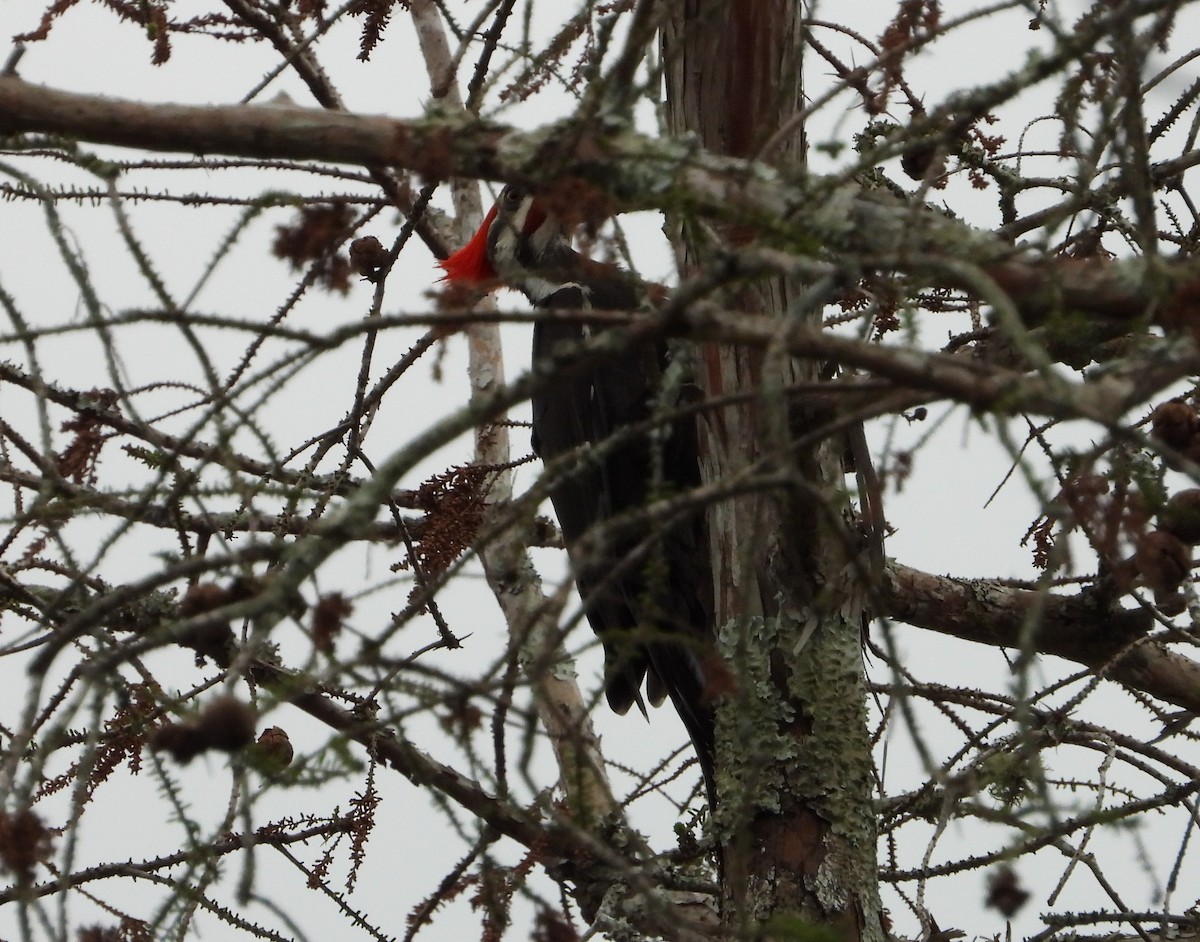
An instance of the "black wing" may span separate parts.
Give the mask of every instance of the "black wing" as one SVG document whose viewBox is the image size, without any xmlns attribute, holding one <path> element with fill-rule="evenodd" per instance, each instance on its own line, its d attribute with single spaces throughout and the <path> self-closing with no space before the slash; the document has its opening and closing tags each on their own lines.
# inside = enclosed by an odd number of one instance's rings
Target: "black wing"
<svg viewBox="0 0 1200 942">
<path fill-rule="evenodd" d="M 695 746 L 712 797 L 713 721 L 702 670 L 713 632 L 712 580 L 709 570 L 707 533 L 703 513 L 697 510 L 652 531 L 647 524 L 617 527 L 608 540 L 601 541 L 595 527 L 643 507 L 655 497 L 688 492 L 700 482 L 695 417 L 680 418 L 650 434 L 628 434 L 629 428 L 649 420 L 667 358 L 664 345 L 629 352 L 588 365 L 579 365 L 532 398 L 534 449 L 547 462 L 582 446 L 580 465 L 554 482 L 549 493 L 567 546 L 586 615 L 605 647 L 606 695 L 612 709 L 624 714 L 636 702 L 642 709 L 641 690 L 644 681 L 652 704 L 670 696 Z M 551 320 L 534 326 L 534 364 L 544 366 L 585 339 L 581 325 Z M 582 289 L 571 286 L 542 301 L 546 307 L 583 309 L 587 304 Z"/>
</svg>

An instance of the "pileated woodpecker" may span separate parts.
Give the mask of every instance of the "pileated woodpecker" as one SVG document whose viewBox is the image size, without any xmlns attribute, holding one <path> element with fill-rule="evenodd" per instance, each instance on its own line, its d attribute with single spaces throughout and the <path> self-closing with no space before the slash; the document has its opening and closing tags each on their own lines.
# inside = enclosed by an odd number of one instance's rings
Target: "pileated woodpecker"
<svg viewBox="0 0 1200 942">
<path fill-rule="evenodd" d="M 658 493 L 684 493 L 700 483 L 695 418 L 680 418 L 605 445 L 614 433 L 651 419 L 661 398 L 663 373 L 670 360 L 665 343 L 654 346 L 601 357 L 554 379 L 532 395 L 533 450 L 545 463 L 580 448 L 583 452 L 579 467 L 551 483 L 550 494 L 588 620 L 602 642 L 605 654 L 605 692 L 611 708 L 624 715 L 635 702 L 645 712 L 641 691 L 645 680 L 647 698 L 656 706 L 669 695 L 696 748 L 709 797 L 713 801 L 713 716 L 703 672 L 714 634 L 708 537 L 703 513 L 697 511 L 653 533 L 646 524 L 635 534 L 629 526 L 608 540 L 584 539 L 597 525 L 645 506 Z M 636 279 L 617 267 L 596 262 L 574 251 L 560 221 L 539 198 L 507 185 L 469 244 L 440 263 L 448 282 L 492 287 L 498 283 L 522 291 L 535 307 L 554 310 L 638 310 L 643 294 Z M 534 324 L 532 357 L 535 370 L 583 343 L 590 332 L 581 322 L 559 318 Z"/>
</svg>

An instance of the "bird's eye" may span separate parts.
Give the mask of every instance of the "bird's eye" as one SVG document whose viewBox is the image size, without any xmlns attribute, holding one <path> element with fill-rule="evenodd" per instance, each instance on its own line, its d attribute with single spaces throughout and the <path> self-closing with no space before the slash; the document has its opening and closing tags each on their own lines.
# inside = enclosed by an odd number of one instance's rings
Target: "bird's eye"
<svg viewBox="0 0 1200 942">
<path fill-rule="evenodd" d="M 525 193 L 523 189 L 517 186 L 509 184 L 502 191 L 500 198 L 505 205 L 510 208 L 514 208 L 520 204 L 525 197 Z"/>
</svg>

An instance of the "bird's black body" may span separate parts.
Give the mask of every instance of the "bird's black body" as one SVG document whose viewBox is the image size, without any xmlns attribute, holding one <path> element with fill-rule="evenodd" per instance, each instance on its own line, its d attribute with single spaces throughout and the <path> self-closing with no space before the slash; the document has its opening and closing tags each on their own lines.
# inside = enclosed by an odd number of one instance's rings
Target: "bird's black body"
<svg viewBox="0 0 1200 942">
<path fill-rule="evenodd" d="M 704 664 L 713 639 L 712 585 L 705 515 L 699 507 L 655 525 L 637 514 L 657 498 L 687 494 L 700 483 L 695 417 L 654 418 L 677 407 L 679 401 L 663 402 L 663 375 L 669 362 L 666 344 L 656 343 L 584 360 L 577 356 L 589 330 L 570 318 L 552 318 L 534 325 L 533 366 L 556 377 L 532 396 L 533 449 L 547 465 L 563 457 L 567 466 L 550 484 L 550 494 L 588 620 L 603 644 L 606 664 L 605 689 L 610 707 L 623 714 L 635 703 L 643 708 L 642 686 L 653 705 L 669 695 L 697 750 L 709 796 L 713 800 L 713 717 L 704 678 Z M 621 270 L 592 262 L 573 251 L 555 220 L 519 191 L 507 187 L 487 223 L 487 259 L 496 278 L 523 291 L 534 305 L 549 310 L 638 310 L 643 301 L 635 281 Z M 682 396 L 688 384 L 676 384 Z"/>
<path fill-rule="evenodd" d="M 632 434 L 627 431 L 637 425 L 652 425 L 657 380 L 666 364 L 663 346 L 600 362 L 532 397 L 534 450 L 546 463 L 582 448 L 580 465 L 553 482 L 550 494 L 589 621 L 603 643 L 606 657 L 606 696 L 612 708 L 622 714 L 638 702 L 644 679 L 650 701 L 656 705 L 669 695 L 691 736 L 709 775 L 713 745 L 712 712 L 704 690 L 703 659 L 711 643 L 712 607 L 703 512 L 695 510 L 665 524 L 636 519 L 654 498 L 688 493 L 699 484 L 694 415 L 668 422 L 665 429 Z M 585 340 L 579 324 L 557 321 L 535 326 L 533 362 L 548 363 Z M 581 292 L 573 288 L 553 302 L 556 309 L 570 309 Z"/>
</svg>

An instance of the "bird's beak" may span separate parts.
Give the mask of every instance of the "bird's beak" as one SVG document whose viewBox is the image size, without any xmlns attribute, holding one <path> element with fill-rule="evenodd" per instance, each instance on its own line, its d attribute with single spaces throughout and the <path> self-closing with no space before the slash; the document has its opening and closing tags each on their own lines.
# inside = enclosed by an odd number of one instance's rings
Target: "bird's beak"
<svg viewBox="0 0 1200 942">
<path fill-rule="evenodd" d="M 488 256 L 488 246 L 489 234 L 497 214 L 497 207 L 493 205 L 479 228 L 466 245 L 437 264 L 445 271 L 442 280 L 457 284 L 480 284 L 495 281 L 498 275 Z"/>
</svg>

